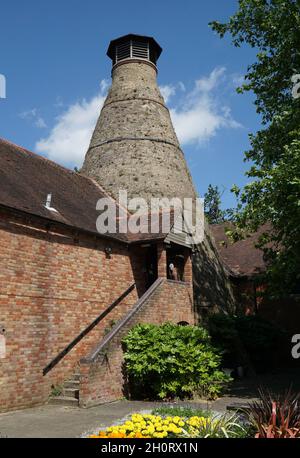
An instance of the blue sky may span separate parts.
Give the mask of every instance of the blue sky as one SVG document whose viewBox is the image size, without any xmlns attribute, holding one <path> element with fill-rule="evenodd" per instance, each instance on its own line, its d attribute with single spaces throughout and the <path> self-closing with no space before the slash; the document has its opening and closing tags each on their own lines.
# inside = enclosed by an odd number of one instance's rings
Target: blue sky
<svg viewBox="0 0 300 458">
<path fill-rule="evenodd" d="M 5 75 L 7 83 L 7 99 L 0 99 L 0 136 L 72 168 L 82 162 L 87 142 L 110 81 L 111 62 L 105 55 L 110 40 L 127 33 L 135 33 L 154 36 L 163 48 L 163 52 L 158 62 L 158 82 L 170 108 L 173 121 L 198 191 L 202 196 L 209 183 L 219 186 L 223 192 L 223 204 L 225 208 L 235 205 L 235 201 L 229 190 L 233 184 L 243 185 L 246 181 L 244 173 L 250 165 L 243 162 L 243 152 L 249 148 L 248 134 L 259 129 L 259 118 L 255 111 L 252 94 L 239 95 L 234 91 L 250 63 L 255 60 L 255 52 L 247 47 L 234 48 L 227 37 L 221 41 L 208 25 L 211 20 L 225 20 L 237 9 L 237 1 L 233 0 L 150 0 L 118 0 L 107 2 L 96 0 L 25 0 L 3 0 L 1 4 L 0 53 L 0 73 Z"/>
</svg>

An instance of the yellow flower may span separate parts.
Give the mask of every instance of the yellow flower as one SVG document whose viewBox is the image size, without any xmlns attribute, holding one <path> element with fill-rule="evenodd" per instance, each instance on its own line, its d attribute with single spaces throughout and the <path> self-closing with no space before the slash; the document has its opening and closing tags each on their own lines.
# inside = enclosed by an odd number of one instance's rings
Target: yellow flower
<svg viewBox="0 0 300 458">
<path fill-rule="evenodd" d="M 123 424 L 117 426 L 113 425 L 107 428 L 103 431 L 99 431 L 99 435 L 90 435 L 91 438 L 124 438 L 128 437 L 133 438 L 146 438 L 155 437 L 159 438 L 168 437 L 169 433 L 176 434 L 180 434 L 182 431 L 182 426 L 184 426 L 185 422 L 181 417 L 177 416 L 164 418 L 158 415 L 133 413 Z M 194 417 L 194 419 L 187 423 L 190 427 L 198 425 L 201 422 L 198 417 Z"/>
</svg>

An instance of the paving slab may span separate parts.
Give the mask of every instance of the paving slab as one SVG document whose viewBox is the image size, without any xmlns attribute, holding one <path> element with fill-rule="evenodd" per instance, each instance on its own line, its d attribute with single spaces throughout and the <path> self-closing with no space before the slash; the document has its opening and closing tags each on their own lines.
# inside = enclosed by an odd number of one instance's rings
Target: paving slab
<svg viewBox="0 0 300 458">
<path fill-rule="evenodd" d="M 283 370 L 250 379 L 246 378 L 235 382 L 227 394 L 214 402 L 202 401 L 185 401 L 173 403 L 134 401 L 123 400 L 86 409 L 75 407 L 67 407 L 56 405 L 48 405 L 0 414 L 0 437 L 19 438 L 71 438 L 80 437 L 116 423 L 131 413 L 149 411 L 160 406 L 186 406 L 211 410 L 220 413 L 226 412 L 227 406 L 234 403 L 245 404 L 257 398 L 258 388 L 262 386 L 269 388 L 276 392 L 283 392 L 292 385 L 294 391 L 300 391 L 300 381 L 299 370 Z"/>
<path fill-rule="evenodd" d="M 155 408 L 164 405 L 169 405 L 192 406 L 205 409 L 211 404 L 206 402 L 189 402 L 171 403 L 131 401 L 123 400 L 107 404 L 103 404 L 92 408 L 84 409 L 77 407 L 68 407 L 52 405 L 47 405 L 11 412 L 0 414 L 0 437 L 18 438 L 74 438 L 84 436 L 109 426 L 119 421 L 123 418 L 132 413 L 150 411 Z"/>
</svg>

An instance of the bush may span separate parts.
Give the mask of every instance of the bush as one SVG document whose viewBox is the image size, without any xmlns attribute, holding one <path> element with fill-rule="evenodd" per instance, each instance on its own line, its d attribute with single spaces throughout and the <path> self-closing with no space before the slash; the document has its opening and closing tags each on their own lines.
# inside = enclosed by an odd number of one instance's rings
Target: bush
<svg viewBox="0 0 300 458">
<path fill-rule="evenodd" d="M 157 415 L 165 417 L 168 416 L 178 416 L 182 417 L 186 419 L 188 418 L 197 416 L 198 417 L 210 417 L 212 416 L 212 412 L 208 410 L 204 410 L 199 408 L 180 406 L 174 405 L 163 405 L 154 409 L 150 412 L 154 415 Z"/>
<path fill-rule="evenodd" d="M 300 438 L 300 393 L 292 393 L 290 390 L 283 394 L 277 395 L 265 390 L 259 389 L 259 400 L 249 404 L 248 411 L 249 420 L 255 429 L 256 433 L 255 437 L 260 438 Z"/>
<path fill-rule="evenodd" d="M 231 367 L 245 364 L 245 357 L 243 362 L 243 349 L 247 352 L 251 362 L 257 371 L 264 371 L 276 364 L 276 355 L 280 355 L 280 351 L 285 333 L 269 322 L 257 316 L 227 316 L 222 313 L 211 316 L 209 324 L 210 333 L 212 337 L 212 343 L 221 351 L 223 351 L 223 365 Z"/>
<path fill-rule="evenodd" d="M 152 398 L 156 399 L 192 397 L 194 393 L 211 398 L 215 398 L 221 393 L 222 389 L 231 379 L 220 370 L 221 355 L 211 344 L 208 332 L 204 328 L 193 326 L 180 326 L 167 323 L 160 326 L 149 324 L 140 324 L 131 329 L 129 333 L 123 341 L 125 352 L 124 359 L 129 389 L 132 396 L 136 398 Z"/>
<path fill-rule="evenodd" d="M 221 314 L 215 314 L 210 317 L 208 326 L 209 330 L 212 340 L 213 345 L 222 353 L 222 362 L 224 367 L 234 367 L 240 365 L 240 358 L 238 346 L 239 336 L 235 324 L 235 318 L 232 316 Z"/>
</svg>

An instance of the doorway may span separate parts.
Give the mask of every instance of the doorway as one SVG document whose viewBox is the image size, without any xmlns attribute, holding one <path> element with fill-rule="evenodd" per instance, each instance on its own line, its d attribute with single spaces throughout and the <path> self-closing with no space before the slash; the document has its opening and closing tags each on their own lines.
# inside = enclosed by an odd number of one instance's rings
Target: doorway
<svg viewBox="0 0 300 458">
<path fill-rule="evenodd" d="M 184 281 L 184 274 L 186 255 L 186 248 L 180 246 L 175 244 L 170 244 L 167 249 L 167 278 L 173 280 L 180 281 Z M 169 267 L 172 266 L 172 268 Z"/>
<path fill-rule="evenodd" d="M 145 263 L 146 273 L 145 284 L 147 290 L 157 279 L 158 277 L 158 267 L 157 246 L 155 245 L 148 245 L 150 246 L 145 248 Z"/>
</svg>

